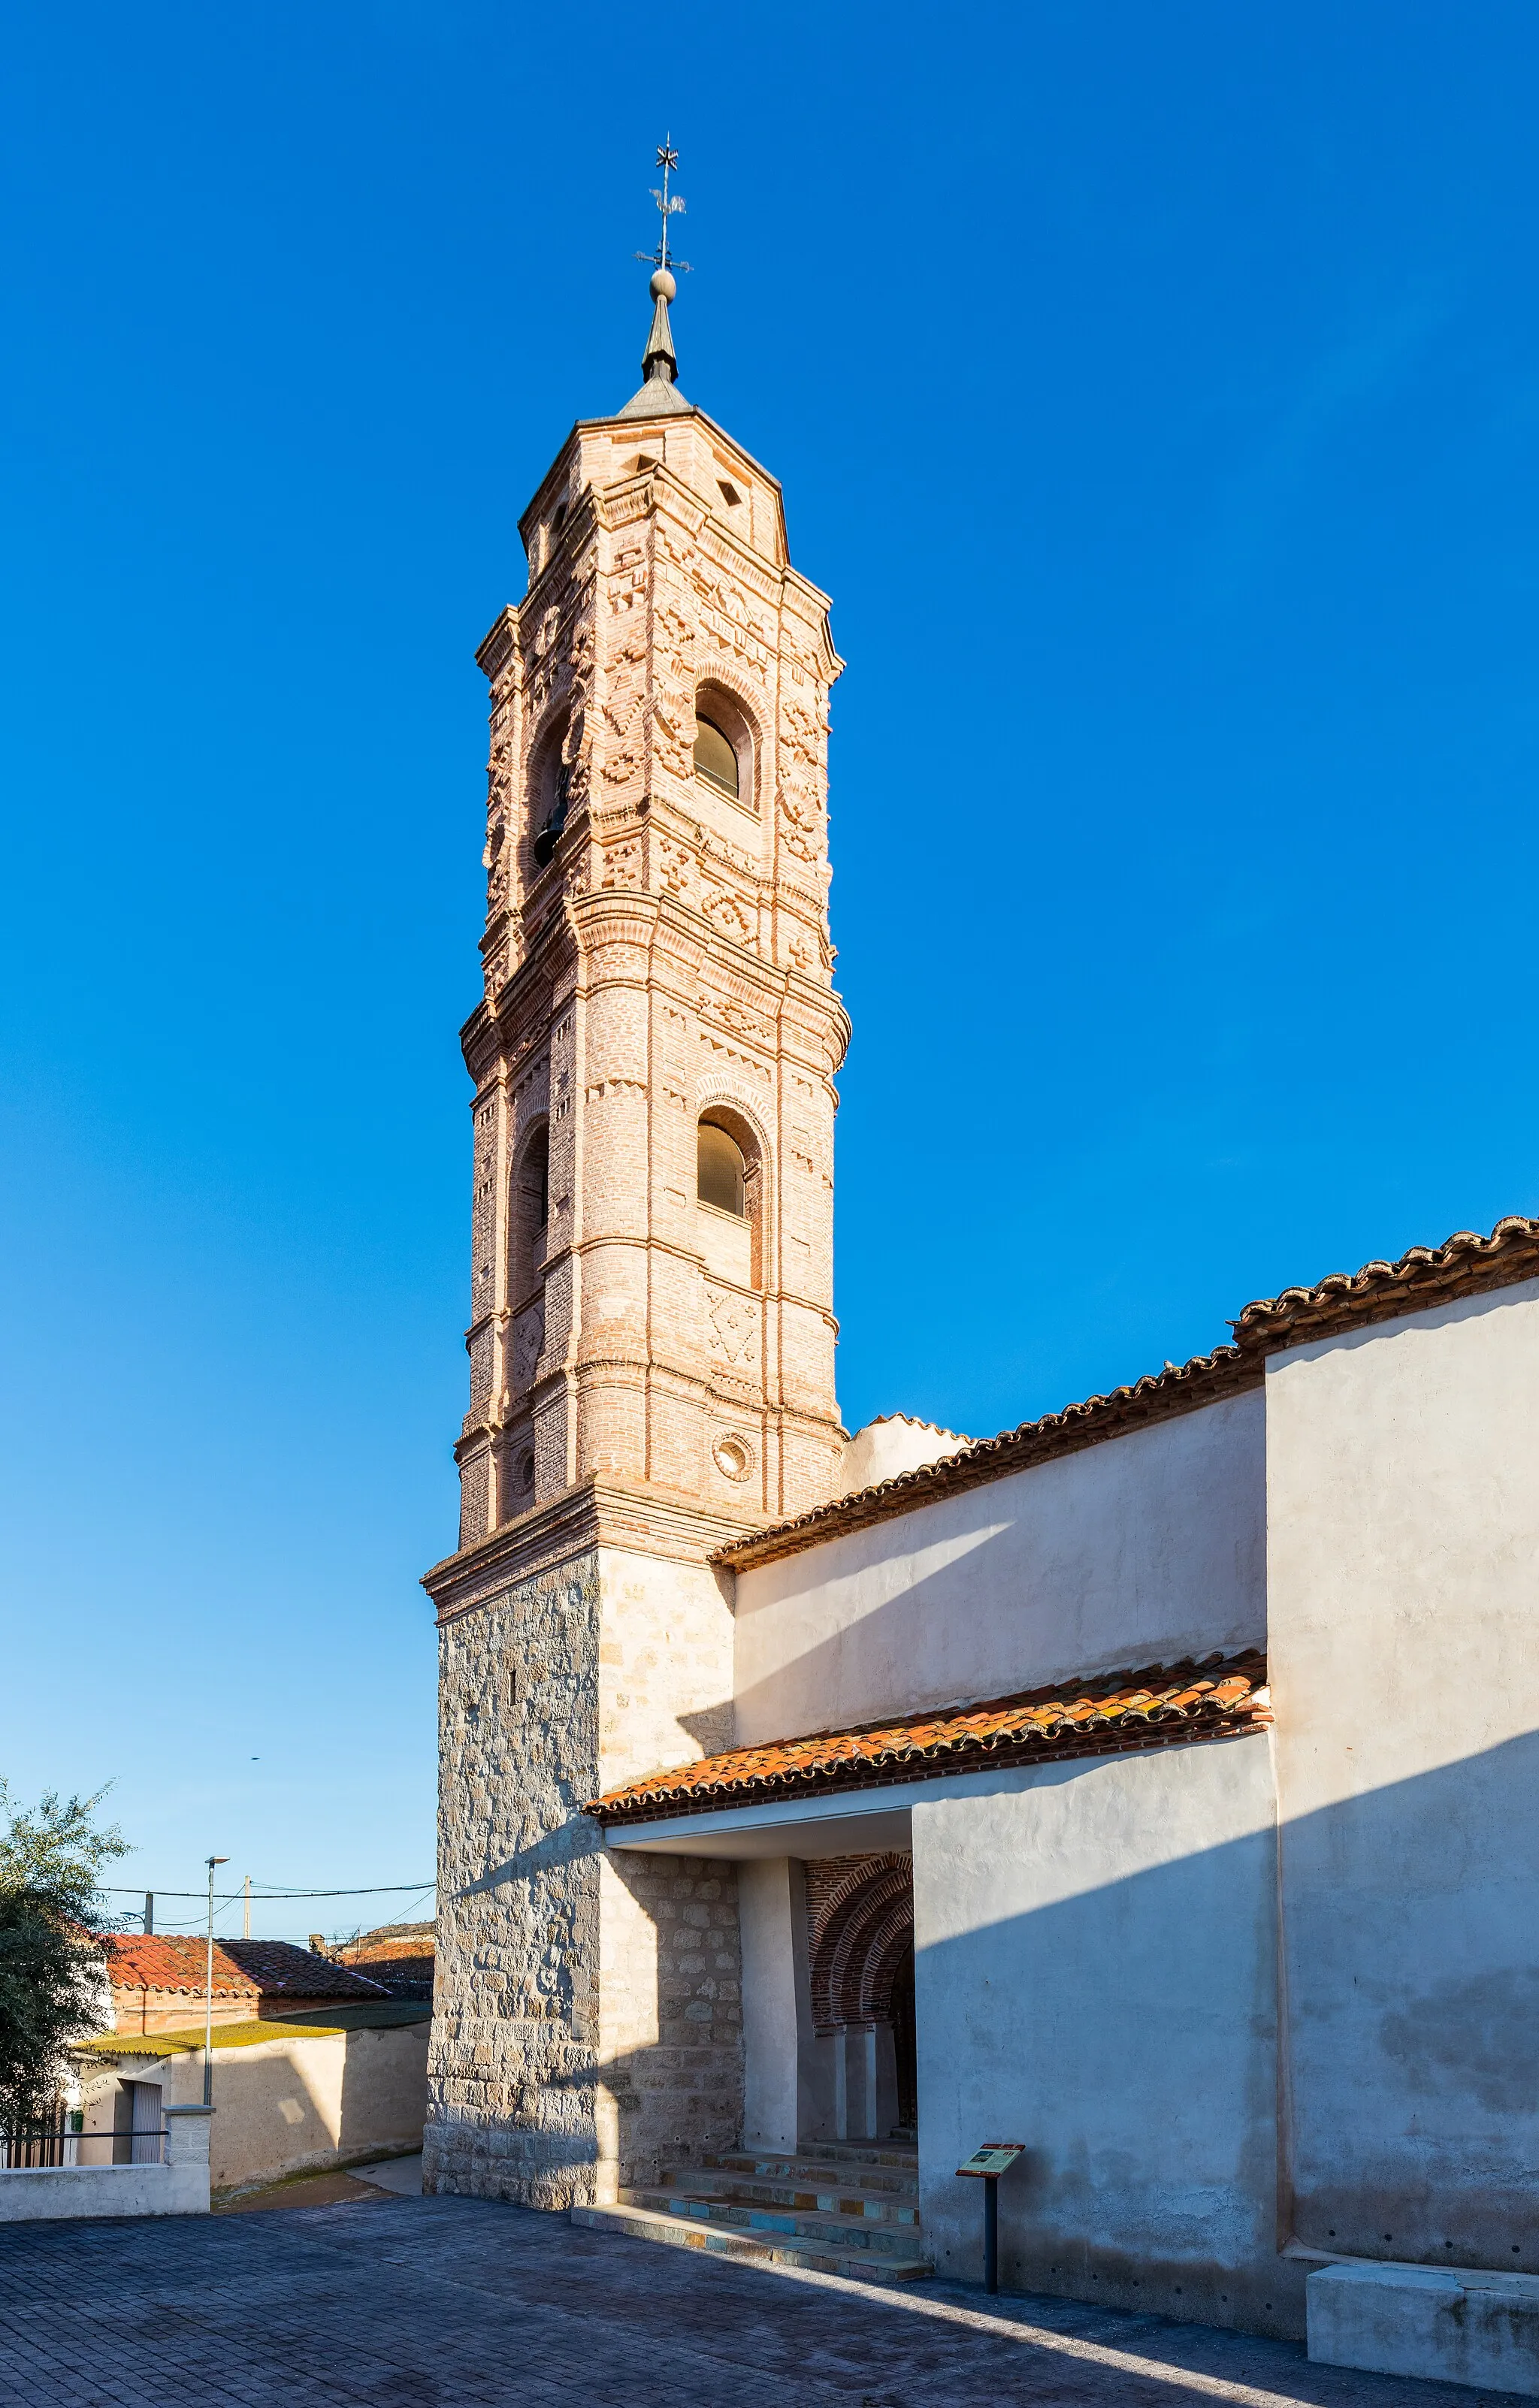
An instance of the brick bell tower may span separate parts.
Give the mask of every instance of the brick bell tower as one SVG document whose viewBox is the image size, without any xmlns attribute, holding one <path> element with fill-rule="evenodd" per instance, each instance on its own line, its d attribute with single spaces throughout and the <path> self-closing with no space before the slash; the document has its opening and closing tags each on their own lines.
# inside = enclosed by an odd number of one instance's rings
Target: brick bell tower
<svg viewBox="0 0 1539 2408">
<path fill-rule="evenodd" d="M 576 424 L 521 520 L 529 591 L 496 622 L 477 654 L 491 684 L 484 996 L 462 1034 L 474 1092 L 470 1406 L 456 1450 L 463 1483 L 459 1551 L 425 1577 L 440 1620 L 439 1963 L 425 2167 L 430 2186 L 555 2206 L 612 2196 L 615 2186 L 736 2136 L 742 2091 L 733 1868 L 610 1856 L 579 1809 L 604 1787 L 730 1743 L 731 1608 L 709 1555 L 732 1536 L 828 1498 L 844 1436 L 835 1402 L 831 1246 L 834 1080 L 849 1037 L 828 943 L 826 752 L 827 691 L 840 671 L 823 595 L 789 566 L 779 484 L 677 388 L 667 245 L 672 154 L 665 150 L 654 315 L 639 392 L 615 415 Z"/>
</svg>

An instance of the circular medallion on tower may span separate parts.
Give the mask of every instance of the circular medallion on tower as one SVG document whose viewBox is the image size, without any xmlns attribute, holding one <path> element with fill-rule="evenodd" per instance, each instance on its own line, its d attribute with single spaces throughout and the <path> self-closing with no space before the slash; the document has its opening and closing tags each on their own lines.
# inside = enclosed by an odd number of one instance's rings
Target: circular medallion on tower
<svg viewBox="0 0 1539 2408">
<path fill-rule="evenodd" d="M 740 1482 L 747 1478 L 754 1468 L 754 1451 L 746 1439 L 735 1432 L 719 1436 L 712 1446 L 712 1457 L 718 1470 L 728 1480 Z"/>
</svg>

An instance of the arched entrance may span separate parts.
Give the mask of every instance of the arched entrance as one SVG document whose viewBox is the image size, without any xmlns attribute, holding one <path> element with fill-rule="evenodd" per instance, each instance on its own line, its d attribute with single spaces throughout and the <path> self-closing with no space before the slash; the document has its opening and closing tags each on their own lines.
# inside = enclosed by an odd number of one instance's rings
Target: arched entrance
<svg viewBox="0 0 1539 2408">
<path fill-rule="evenodd" d="M 813 1860 L 806 1864 L 812 2014 L 814 2033 L 832 2049 L 838 2136 L 880 2139 L 914 2132 L 917 2115 L 912 1860 L 908 1856 L 885 1855 Z"/>
</svg>

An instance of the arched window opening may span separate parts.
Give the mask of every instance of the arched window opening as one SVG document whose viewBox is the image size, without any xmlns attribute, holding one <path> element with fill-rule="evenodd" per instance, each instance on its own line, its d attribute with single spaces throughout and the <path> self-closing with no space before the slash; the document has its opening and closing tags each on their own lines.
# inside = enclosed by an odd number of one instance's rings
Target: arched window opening
<svg viewBox="0 0 1539 2408">
<path fill-rule="evenodd" d="M 548 1130 L 541 1126 L 532 1140 L 525 1158 L 524 1190 L 531 1212 L 533 1228 L 538 1232 L 545 1228 L 548 1219 L 549 1195 L 549 1155 Z"/>
<path fill-rule="evenodd" d="M 746 1168 L 741 1148 L 726 1129 L 702 1120 L 698 1129 L 698 1190 L 699 1201 L 741 1218 L 746 1218 Z"/>
<path fill-rule="evenodd" d="M 563 757 L 568 727 L 565 712 L 539 749 L 536 763 L 531 799 L 531 824 L 535 830 L 532 850 L 536 867 L 542 869 L 552 861 L 568 818 L 572 766 Z"/>
<path fill-rule="evenodd" d="M 696 696 L 697 733 L 693 755 L 695 777 L 711 791 L 751 809 L 755 807 L 755 787 L 754 730 L 745 712 L 726 688 L 709 682 L 701 687 Z"/>
<path fill-rule="evenodd" d="M 515 1311 L 532 1296 L 540 1283 L 547 1244 L 549 1208 L 549 1125 L 542 1124 L 533 1134 L 519 1158 L 511 1196 L 510 1300 Z"/>
<path fill-rule="evenodd" d="M 698 1125 L 698 1238 L 707 1272 L 741 1287 L 759 1289 L 763 1283 L 761 1231 L 763 1178 L 760 1144 L 752 1125 L 730 1106 L 712 1107 Z"/>
<path fill-rule="evenodd" d="M 694 749 L 695 773 L 735 800 L 740 796 L 740 767 L 736 752 L 726 734 L 711 720 L 701 717 L 698 723 L 698 732 Z"/>
</svg>

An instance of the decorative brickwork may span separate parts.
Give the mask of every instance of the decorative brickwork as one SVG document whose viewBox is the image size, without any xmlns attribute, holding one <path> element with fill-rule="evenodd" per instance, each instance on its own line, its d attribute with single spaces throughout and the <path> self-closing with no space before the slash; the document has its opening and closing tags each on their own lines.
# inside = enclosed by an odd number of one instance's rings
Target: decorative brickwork
<svg viewBox="0 0 1539 2408">
<path fill-rule="evenodd" d="M 475 1085 L 469 1411 L 461 1438 L 465 1547 L 593 1473 L 646 1481 L 757 1520 L 800 1511 L 828 1496 L 842 1441 L 834 1395 L 831 1237 L 834 1076 L 848 1039 L 827 939 L 827 693 L 838 671 L 823 597 L 788 566 L 778 487 L 700 412 L 687 411 L 578 425 L 525 517 L 530 595 L 494 625 L 479 654 L 491 684 L 484 999 L 463 1034 Z M 733 1129 L 750 1162 L 752 1238 L 738 1254 L 697 1201 L 697 1128 L 707 1112 Z M 697 732 L 709 716 L 733 739 L 738 795 L 694 768 Z"/>
<path fill-rule="evenodd" d="M 893 1975 L 913 1939 L 912 1859 L 904 1854 L 840 1856 L 809 1862 L 805 1867 L 812 2009 L 814 2028 L 821 2034 L 892 2020 Z"/>
<path fill-rule="evenodd" d="M 426 1578 L 441 1617 L 439 1967 L 424 2173 L 428 2186 L 554 2206 L 597 2201 L 734 2142 L 742 2114 L 741 1969 L 733 1869 L 610 1851 L 582 1806 L 599 1791 L 731 1745 L 732 1652 L 728 1593 L 710 1553 L 831 1493 L 844 1440 L 835 1403 L 831 1252 L 834 1080 L 848 1037 L 827 937 L 827 694 L 839 670 L 823 597 L 788 566 L 778 486 L 711 422 L 661 385 L 662 408 L 577 425 L 524 518 L 529 595 L 497 620 L 478 655 L 491 685 L 484 996 L 462 1035 L 474 1086 L 469 1412 L 462 1427 L 460 1548 Z M 741 1155 L 741 1211 L 698 1196 L 702 1120 Z"/>
</svg>

